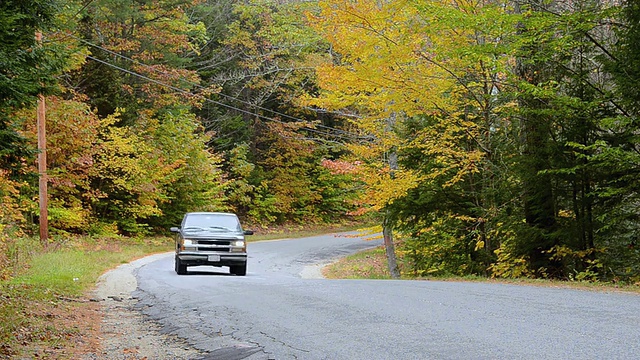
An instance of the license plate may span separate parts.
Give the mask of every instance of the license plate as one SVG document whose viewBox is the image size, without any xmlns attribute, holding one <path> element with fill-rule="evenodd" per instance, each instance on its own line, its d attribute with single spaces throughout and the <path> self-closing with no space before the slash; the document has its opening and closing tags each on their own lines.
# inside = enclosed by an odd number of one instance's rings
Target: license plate
<svg viewBox="0 0 640 360">
<path fill-rule="evenodd" d="M 208 255 L 208 261 L 211 262 L 219 262 L 220 260 L 220 255 Z"/>
</svg>

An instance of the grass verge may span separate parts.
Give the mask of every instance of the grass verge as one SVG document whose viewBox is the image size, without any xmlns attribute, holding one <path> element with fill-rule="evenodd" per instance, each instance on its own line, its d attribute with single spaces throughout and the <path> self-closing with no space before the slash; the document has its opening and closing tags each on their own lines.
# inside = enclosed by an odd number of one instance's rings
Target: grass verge
<svg viewBox="0 0 640 360">
<path fill-rule="evenodd" d="M 332 279 L 390 279 L 384 247 L 378 247 L 373 249 L 363 251 L 343 258 L 325 267 L 322 271 L 324 277 Z M 524 278 L 516 279 L 494 279 L 477 276 L 460 277 L 456 276 L 428 277 L 418 277 L 408 276 L 404 279 L 419 280 L 428 280 L 447 281 L 501 283 L 534 286 L 567 288 L 584 290 L 614 292 L 628 292 L 640 294 L 640 286 L 608 283 L 594 282 L 565 281 L 541 279 L 528 279 Z"/>
<path fill-rule="evenodd" d="M 99 276 L 107 270 L 118 265 L 149 254 L 171 250 L 173 246 L 169 238 L 159 238 L 140 240 L 118 238 L 120 239 L 78 239 L 59 244 L 53 249 L 42 249 L 36 239 L 19 239 L 15 246 L 21 260 L 16 263 L 17 275 L 11 279 L 0 282 L 0 359 L 21 358 L 74 359 L 87 347 L 95 346 L 91 341 L 90 332 L 100 330 L 95 328 L 95 317 L 100 317 L 98 305 L 89 301 L 86 296 L 94 286 Z"/>
<path fill-rule="evenodd" d="M 362 251 L 339 260 L 323 268 L 322 272 L 324 277 L 332 279 L 390 279 L 390 274 L 388 268 L 384 247 L 378 247 L 373 249 Z"/>
</svg>

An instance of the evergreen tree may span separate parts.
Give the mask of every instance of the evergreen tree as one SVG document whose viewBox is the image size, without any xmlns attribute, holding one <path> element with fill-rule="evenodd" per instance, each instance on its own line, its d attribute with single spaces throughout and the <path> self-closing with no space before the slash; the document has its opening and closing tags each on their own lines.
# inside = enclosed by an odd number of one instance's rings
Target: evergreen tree
<svg viewBox="0 0 640 360">
<path fill-rule="evenodd" d="M 62 52 L 57 55 L 50 44 L 44 46 L 36 42 L 35 35 L 37 31 L 44 31 L 53 25 L 57 11 L 57 2 L 53 0 L 3 0 L 0 4 L 0 60 L 0 168 L 9 170 L 11 178 L 16 178 L 20 172 L 22 160 L 34 156 L 34 152 L 17 132 L 17 126 L 12 119 L 12 112 L 25 107 L 33 106 L 39 94 L 47 95 L 55 91 L 56 77 L 62 67 Z"/>
<path fill-rule="evenodd" d="M 600 57 L 608 73 L 613 77 L 614 83 L 608 83 L 606 89 L 611 91 L 608 104 L 611 109 L 609 117 L 602 119 L 598 125 L 608 131 L 602 133 L 601 141 L 594 145 L 589 159 L 607 172 L 608 176 L 599 185 L 599 197 L 604 211 L 596 216 L 602 227 L 602 236 L 598 244 L 607 250 L 599 257 L 602 261 L 602 268 L 611 270 L 605 273 L 607 279 L 627 280 L 633 282 L 640 281 L 640 252 L 638 246 L 639 242 L 640 222 L 639 208 L 640 200 L 640 184 L 637 180 L 640 176 L 640 99 L 640 95 L 637 90 L 640 86 L 640 3 L 631 0 L 622 2 L 619 11 L 611 14 L 611 18 L 620 20 L 612 22 L 618 26 L 613 28 L 614 33 L 609 35 L 615 42 L 611 41 L 607 47 L 610 51 L 603 53 Z"/>
</svg>

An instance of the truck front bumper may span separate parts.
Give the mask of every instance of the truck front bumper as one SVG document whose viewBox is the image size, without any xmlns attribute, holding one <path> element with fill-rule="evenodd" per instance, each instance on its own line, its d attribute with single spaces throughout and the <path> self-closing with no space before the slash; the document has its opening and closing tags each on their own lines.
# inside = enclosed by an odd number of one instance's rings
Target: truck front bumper
<svg viewBox="0 0 640 360">
<path fill-rule="evenodd" d="M 237 266 L 246 264 L 247 260 L 247 253 L 230 253 L 208 252 L 204 253 L 200 252 L 194 252 L 182 251 L 176 255 L 180 260 L 180 261 L 189 266 L 205 265 L 218 266 Z"/>
</svg>

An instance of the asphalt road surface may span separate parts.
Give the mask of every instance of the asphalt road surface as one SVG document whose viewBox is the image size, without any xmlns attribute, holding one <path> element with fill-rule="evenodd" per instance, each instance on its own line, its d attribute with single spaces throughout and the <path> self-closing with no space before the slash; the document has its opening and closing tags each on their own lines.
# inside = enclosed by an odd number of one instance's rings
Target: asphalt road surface
<svg viewBox="0 0 640 360">
<path fill-rule="evenodd" d="M 302 239 L 249 243 L 248 276 L 228 275 L 228 268 L 190 267 L 188 275 L 178 276 L 174 271 L 172 254 L 137 269 L 138 290 L 134 293 L 143 311 L 164 325 L 164 331 L 186 338 L 196 347 L 210 352 L 206 359 L 230 360 L 241 359 L 363 360 L 390 359 L 640 359 L 640 295 L 598 292 L 542 287 L 480 283 L 421 281 L 361 280 L 330 280 L 318 278 L 318 265 L 340 256 L 380 244 L 380 240 L 364 241 L 359 238 L 328 235 Z"/>
</svg>

